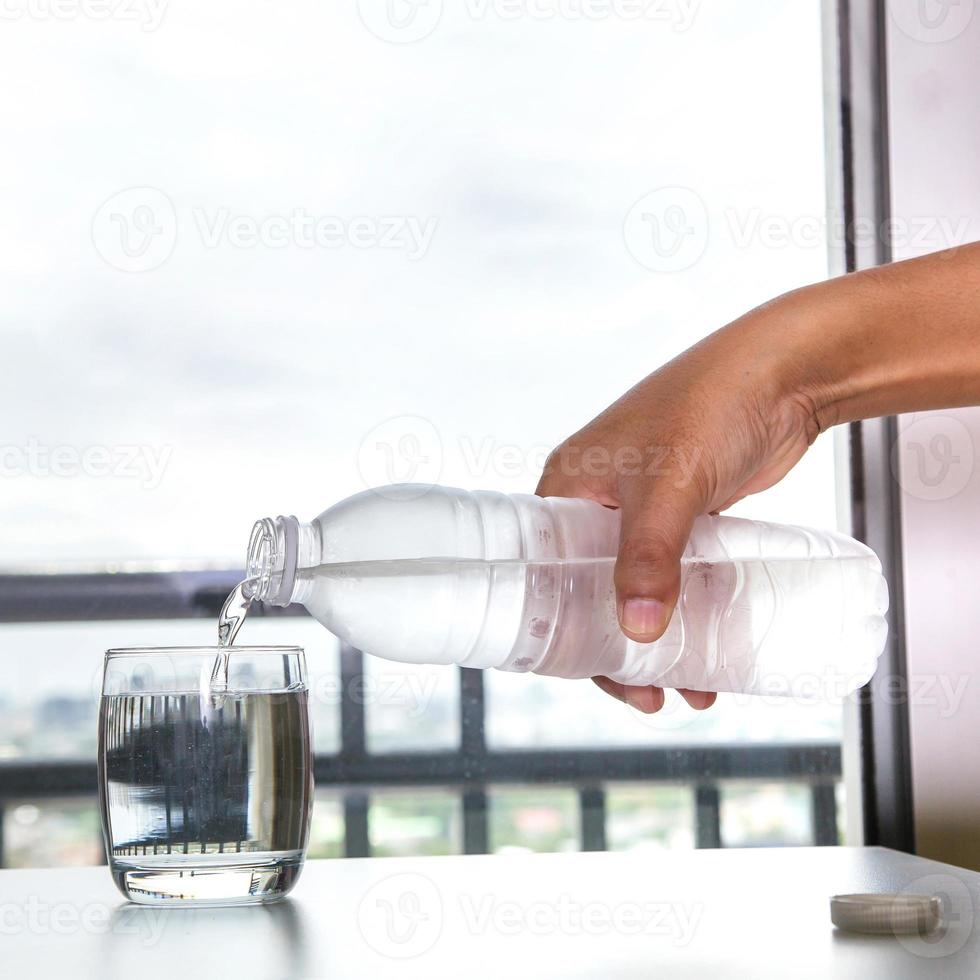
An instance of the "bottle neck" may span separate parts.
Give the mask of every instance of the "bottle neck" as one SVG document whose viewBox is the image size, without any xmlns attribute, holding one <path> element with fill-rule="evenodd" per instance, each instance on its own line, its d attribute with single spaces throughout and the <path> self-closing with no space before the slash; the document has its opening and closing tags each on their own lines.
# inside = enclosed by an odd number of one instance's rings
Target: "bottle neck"
<svg viewBox="0 0 980 980">
<path fill-rule="evenodd" d="M 278 606 L 285 606 L 296 600 L 297 570 L 318 564 L 319 534 L 316 524 L 302 524 L 293 515 L 261 519 L 253 526 L 246 559 L 246 577 L 250 584 L 248 592 L 253 598 Z"/>
</svg>

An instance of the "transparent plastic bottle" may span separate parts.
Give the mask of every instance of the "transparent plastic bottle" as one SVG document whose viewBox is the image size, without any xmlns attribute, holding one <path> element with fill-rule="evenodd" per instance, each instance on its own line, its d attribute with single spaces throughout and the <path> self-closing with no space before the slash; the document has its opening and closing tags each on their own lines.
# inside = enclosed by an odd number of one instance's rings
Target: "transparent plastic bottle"
<svg viewBox="0 0 980 980">
<path fill-rule="evenodd" d="M 317 620 L 340 639 L 366 653 L 401 662 L 457 665 L 576 678 L 602 675 L 627 684 L 822 698 L 842 697 L 870 679 L 886 638 L 887 589 L 878 559 L 870 549 L 845 535 L 722 517 L 699 517 L 683 556 L 681 596 L 666 634 L 652 645 L 629 641 L 617 625 L 613 573 L 619 535 L 619 513 L 587 500 L 470 491 L 436 486 L 406 484 L 365 491 L 334 505 L 308 525 L 288 516 L 261 520 L 253 528 L 246 565 L 253 597 L 278 605 L 301 602 Z"/>
</svg>

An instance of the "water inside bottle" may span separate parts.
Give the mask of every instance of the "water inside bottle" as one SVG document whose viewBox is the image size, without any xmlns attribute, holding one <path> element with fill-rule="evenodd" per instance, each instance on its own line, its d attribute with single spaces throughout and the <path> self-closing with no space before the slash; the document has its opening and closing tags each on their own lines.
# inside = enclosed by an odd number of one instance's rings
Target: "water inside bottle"
<svg viewBox="0 0 980 980">
<path fill-rule="evenodd" d="M 344 641 L 366 653 L 408 663 L 454 663 L 575 678 L 603 675 L 628 684 L 822 698 L 842 696 L 866 681 L 873 671 L 884 640 L 887 595 L 876 558 L 870 554 L 839 557 L 784 556 L 717 560 L 683 558 L 680 597 L 666 634 L 654 645 L 628 643 L 618 625 L 614 577 L 615 557 L 555 559 L 551 560 L 434 558 L 355 561 L 299 569 L 297 579 L 307 611 Z"/>
</svg>

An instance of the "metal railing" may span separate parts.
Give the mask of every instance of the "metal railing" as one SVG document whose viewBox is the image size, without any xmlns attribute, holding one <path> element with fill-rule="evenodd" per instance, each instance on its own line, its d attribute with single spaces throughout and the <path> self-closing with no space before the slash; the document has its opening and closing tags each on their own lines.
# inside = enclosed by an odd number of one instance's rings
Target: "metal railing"
<svg viewBox="0 0 980 980">
<path fill-rule="evenodd" d="M 605 850 L 607 843 L 607 785 L 618 783 L 685 783 L 694 787 L 694 835 L 696 847 L 721 847 L 721 784 L 726 779 L 803 784 L 810 790 L 812 844 L 829 845 L 839 842 L 835 787 L 841 776 L 841 747 L 825 743 L 718 745 L 584 749 L 496 750 L 486 744 L 484 680 L 482 671 L 459 669 L 460 727 L 459 749 L 453 751 L 374 753 L 367 750 L 366 704 L 353 695 L 363 674 L 363 657 L 358 651 L 344 648 L 340 660 L 340 745 L 338 753 L 315 757 L 315 777 L 318 788 L 337 788 L 342 796 L 345 828 L 344 853 L 351 858 L 371 855 L 368 821 L 371 789 L 393 787 L 441 787 L 457 790 L 462 800 L 462 850 L 470 855 L 490 851 L 488 800 L 493 789 L 511 785 L 573 787 L 578 795 L 582 850 Z M 0 622 L 101 620 L 210 617 L 239 578 L 237 572 L 196 572 L 192 573 L 48 576 L 0 576 Z M 70 798 L 97 797 L 96 763 L 0 763 L 0 863 L 3 867 L 3 817 L 12 804 Z"/>
</svg>

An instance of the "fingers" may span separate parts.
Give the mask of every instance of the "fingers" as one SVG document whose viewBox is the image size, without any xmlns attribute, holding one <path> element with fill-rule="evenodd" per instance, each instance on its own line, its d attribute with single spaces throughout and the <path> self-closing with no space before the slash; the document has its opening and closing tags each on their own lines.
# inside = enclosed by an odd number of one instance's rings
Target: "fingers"
<svg viewBox="0 0 980 980">
<path fill-rule="evenodd" d="M 696 517 L 703 508 L 700 496 L 691 485 L 678 483 L 667 477 L 658 480 L 632 484 L 622 500 L 622 520 L 619 554 L 615 571 L 618 610 L 621 627 L 626 635 L 637 642 L 650 643 L 659 638 L 665 630 L 678 597 L 680 585 L 680 561 Z"/>
<path fill-rule="evenodd" d="M 565 473 L 562 463 L 562 447 L 558 447 L 548 458 L 543 469 L 542 474 L 535 491 L 538 496 L 546 497 L 569 496 L 574 496 L 575 484 Z"/>
<path fill-rule="evenodd" d="M 713 692 L 703 692 L 680 689 L 678 691 L 692 708 L 698 711 L 703 711 L 713 706 L 717 699 L 717 694 Z"/>
<path fill-rule="evenodd" d="M 593 677 L 593 682 L 605 693 L 643 713 L 652 714 L 661 710 L 665 702 L 665 693 L 660 687 L 631 687 L 604 677 Z M 679 692 L 692 709 L 702 711 L 713 706 L 717 698 L 716 693 L 685 690 L 681 689 Z"/>
<path fill-rule="evenodd" d="M 535 492 L 540 497 L 578 497 L 592 500 L 607 506 L 618 506 L 612 471 L 602 466 L 589 468 L 576 461 L 582 451 L 573 446 L 563 445 L 554 451 L 547 461 Z"/>
<path fill-rule="evenodd" d="M 658 712 L 664 706 L 664 693 L 662 689 L 654 687 L 630 687 L 605 677 L 596 677 L 592 680 L 604 692 L 617 699 L 644 713 L 650 714 Z"/>
</svg>

